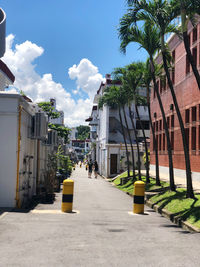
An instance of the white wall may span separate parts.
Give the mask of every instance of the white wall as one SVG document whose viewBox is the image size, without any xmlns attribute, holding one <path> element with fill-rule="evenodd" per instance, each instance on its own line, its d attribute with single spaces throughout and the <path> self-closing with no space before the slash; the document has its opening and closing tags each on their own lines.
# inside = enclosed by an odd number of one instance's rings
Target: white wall
<svg viewBox="0 0 200 267">
<path fill-rule="evenodd" d="M 0 97 L 0 207 L 11 207 L 15 206 L 16 182 L 16 175 L 17 141 L 16 137 L 17 135 L 17 116 L 18 98 L 4 98 Z"/>
<path fill-rule="evenodd" d="M 19 105 L 22 106 L 21 119 L 20 153 L 19 162 L 19 192 L 20 204 L 25 207 L 29 201 L 36 193 L 37 162 L 37 140 L 30 138 L 29 131 L 31 127 L 31 119 L 35 111 L 34 106 L 25 101 L 23 97 L 17 94 L 9 94 L 5 92 L 1 92 L 0 95 L 0 207 L 16 207 L 16 192 L 17 170 L 17 156 L 18 144 L 19 110 L 18 112 Z M 40 174 L 43 175 L 46 169 L 47 157 L 47 146 L 41 144 L 40 151 Z"/>
</svg>

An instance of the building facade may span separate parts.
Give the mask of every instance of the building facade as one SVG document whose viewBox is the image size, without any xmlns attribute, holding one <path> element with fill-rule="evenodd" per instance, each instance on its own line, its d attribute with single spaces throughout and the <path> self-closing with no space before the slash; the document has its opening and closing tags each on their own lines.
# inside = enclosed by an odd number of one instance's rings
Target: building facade
<svg viewBox="0 0 200 267">
<path fill-rule="evenodd" d="M 200 104 L 200 92 L 198 87 L 186 54 L 183 41 L 179 39 L 177 35 L 172 35 L 168 41 L 168 44 L 174 60 L 174 67 L 171 72 L 171 77 L 178 103 L 184 123 L 186 135 L 188 141 L 191 161 L 191 168 L 193 175 L 193 179 L 197 179 L 200 180 Z M 171 94 L 164 75 L 163 78 L 158 80 L 157 82 L 159 89 L 167 120 L 173 153 L 173 157 L 174 171 L 176 176 L 185 177 L 185 164 L 182 140 L 179 124 L 175 110 Z M 151 98 L 151 114 L 153 119 L 153 123 L 156 134 L 158 146 L 160 171 L 164 173 L 168 174 L 168 161 L 166 141 L 162 118 L 155 92 L 152 89 Z M 200 23 L 198 23 L 197 27 L 193 28 L 191 24 L 189 25 L 188 34 L 189 34 L 190 46 L 196 66 L 197 66 L 200 71 Z M 151 134 L 151 166 L 152 172 L 155 168 L 155 159 L 153 149 L 153 140 Z M 162 62 L 160 54 L 157 58 L 157 63 L 161 64 Z"/>
<path fill-rule="evenodd" d="M 117 109 L 113 109 L 106 105 L 104 105 L 102 109 L 98 109 L 98 101 L 101 96 L 103 96 L 105 88 L 112 85 L 113 83 L 109 74 L 107 74 L 105 83 L 101 83 L 100 87 L 96 94 L 94 98 L 93 106 L 90 118 L 87 119 L 91 128 L 91 142 L 95 144 L 92 154 L 97 161 L 99 165 L 99 170 L 100 174 L 107 177 L 111 177 L 127 169 L 126 158 L 126 152 L 122 130 L 119 115 Z M 137 159 L 137 152 L 134 132 L 132 126 L 131 119 L 128 111 L 128 107 L 125 107 L 125 111 L 127 119 L 128 126 L 133 144 L 135 159 Z M 149 137 L 149 122 L 148 111 L 141 105 L 139 108 L 140 117 L 144 125 L 146 121 L 147 126 L 145 130 L 146 137 L 150 138 Z M 134 104 L 132 106 L 132 116 L 134 123 L 136 126 L 138 136 L 141 142 L 140 149 L 141 147 L 141 156 L 143 155 L 142 142 L 143 141 L 142 132 L 138 122 L 138 119 L 136 115 Z M 132 161 L 131 156 L 131 148 L 128 136 L 128 132 L 123 115 L 122 116 L 122 122 L 124 127 L 125 135 L 126 140 L 128 145 L 128 149 L 130 157 L 130 161 Z M 120 82 L 116 82 L 115 85 L 120 86 Z M 144 94 L 144 90 L 141 88 L 141 94 Z"/>
</svg>

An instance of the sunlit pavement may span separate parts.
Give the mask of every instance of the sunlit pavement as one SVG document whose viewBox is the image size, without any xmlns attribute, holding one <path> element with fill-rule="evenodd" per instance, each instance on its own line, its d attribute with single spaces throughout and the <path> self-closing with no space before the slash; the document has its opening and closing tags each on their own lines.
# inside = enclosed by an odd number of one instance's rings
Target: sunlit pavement
<svg viewBox="0 0 200 267">
<path fill-rule="evenodd" d="M 66 214 L 61 212 L 61 205 L 62 193 L 57 194 L 55 204 L 40 204 L 33 210 L 27 213 L 9 212 L 0 217 L 0 266 L 93 266 L 177 266 L 199 266 L 199 257 L 200 243 L 199 234 L 191 234 L 174 225 L 169 221 L 149 208 L 145 210 L 145 215 L 133 215 L 132 210 L 132 198 L 114 187 L 99 176 L 96 180 L 93 173 L 92 180 L 88 178 L 85 166 L 81 168 L 77 166 L 71 177 L 75 182 L 74 194 L 73 213 Z"/>
</svg>

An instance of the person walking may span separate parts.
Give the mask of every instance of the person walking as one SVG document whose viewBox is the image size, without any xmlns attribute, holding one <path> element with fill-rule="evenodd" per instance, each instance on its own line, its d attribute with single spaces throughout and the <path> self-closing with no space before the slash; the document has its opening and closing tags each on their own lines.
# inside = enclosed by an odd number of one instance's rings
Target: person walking
<svg viewBox="0 0 200 267">
<path fill-rule="evenodd" d="M 97 178 L 97 177 L 98 173 L 97 175 L 98 169 L 98 164 L 96 160 L 95 159 L 94 166 L 94 172 L 96 180 Z"/>
<path fill-rule="evenodd" d="M 91 178 L 93 165 L 91 158 L 88 164 L 88 178 Z"/>
</svg>

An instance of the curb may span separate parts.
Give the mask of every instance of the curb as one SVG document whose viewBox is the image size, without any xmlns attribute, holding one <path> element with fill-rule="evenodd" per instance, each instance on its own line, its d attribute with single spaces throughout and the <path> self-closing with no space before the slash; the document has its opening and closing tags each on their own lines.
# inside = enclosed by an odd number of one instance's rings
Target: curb
<svg viewBox="0 0 200 267">
<path fill-rule="evenodd" d="M 178 218 L 173 215 L 174 214 L 170 212 L 163 208 L 162 210 L 158 205 L 156 205 L 153 203 L 148 199 L 146 198 L 149 196 L 149 192 L 145 192 L 145 196 L 146 200 L 145 201 L 145 205 L 149 207 L 155 211 L 160 214 L 164 217 L 168 219 L 175 224 L 184 229 L 193 233 L 200 233 L 200 229 L 196 227 L 185 221 L 181 220 L 181 218 Z M 125 193 L 131 197 L 134 197 L 128 192 L 124 192 L 124 191 L 119 189 L 119 190 Z M 111 182 L 111 185 L 116 188 L 117 188 L 113 182 Z M 156 192 L 153 192 L 153 194 L 156 194 Z"/>
<path fill-rule="evenodd" d="M 194 226 L 189 223 L 182 220 L 181 219 L 174 216 L 173 213 L 170 212 L 165 209 L 161 209 L 158 205 L 156 205 L 149 200 L 146 200 L 145 204 L 149 207 L 153 209 L 155 211 L 160 214 L 164 217 L 168 219 L 172 222 L 186 230 L 193 232 L 200 233 L 200 229 Z"/>
</svg>

